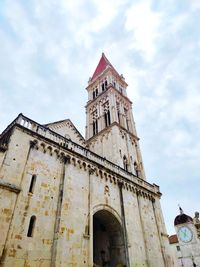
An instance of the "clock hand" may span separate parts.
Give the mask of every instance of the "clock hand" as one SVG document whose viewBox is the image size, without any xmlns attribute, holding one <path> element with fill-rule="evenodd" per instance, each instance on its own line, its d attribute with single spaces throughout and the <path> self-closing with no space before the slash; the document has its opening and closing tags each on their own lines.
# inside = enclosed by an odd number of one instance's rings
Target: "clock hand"
<svg viewBox="0 0 200 267">
<path fill-rule="evenodd" d="M 180 231 L 184 236 L 185 238 L 185 231 L 181 229 L 181 231 Z"/>
<path fill-rule="evenodd" d="M 184 232 L 184 237 L 187 237 L 187 233 L 186 228 Z"/>
</svg>

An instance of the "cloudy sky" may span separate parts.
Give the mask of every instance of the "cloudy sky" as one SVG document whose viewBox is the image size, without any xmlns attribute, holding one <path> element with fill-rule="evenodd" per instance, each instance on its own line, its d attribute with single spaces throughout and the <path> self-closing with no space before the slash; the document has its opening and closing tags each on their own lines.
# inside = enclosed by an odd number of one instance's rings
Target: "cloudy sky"
<svg viewBox="0 0 200 267">
<path fill-rule="evenodd" d="M 141 146 L 146 174 L 148 181 L 160 185 L 162 195 L 162 207 L 169 235 L 174 233 L 173 221 L 178 212 L 178 203 L 182 206 L 184 212 L 192 216 L 195 210 L 200 210 L 199 202 L 200 186 L 200 92 L 200 0 L 194 0 L 100 0 L 75 0 L 71 1 L 63 0 L 0 0 L 0 132 L 4 129 L 20 112 L 38 122 L 43 123 L 70 118 L 84 136 L 85 118 L 85 110 L 84 106 L 87 100 L 86 86 L 89 78 L 93 73 L 103 52 L 118 71 L 124 75 L 129 85 L 128 94 L 133 103 L 133 110 Z"/>
</svg>

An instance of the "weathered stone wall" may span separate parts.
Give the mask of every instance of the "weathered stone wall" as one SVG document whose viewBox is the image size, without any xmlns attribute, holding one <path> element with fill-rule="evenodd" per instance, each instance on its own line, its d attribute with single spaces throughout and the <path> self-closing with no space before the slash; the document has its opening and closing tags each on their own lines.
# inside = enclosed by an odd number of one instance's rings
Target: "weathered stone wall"
<svg viewBox="0 0 200 267">
<path fill-rule="evenodd" d="M 126 156 L 128 165 L 128 170 L 133 173 L 135 173 L 134 166 L 134 162 L 140 162 L 139 156 L 137 154 L 136 148 L 134 143 L 132 139 L 131 141 L 130 135 L 126 133 L 126 131 L 121 129 L 117 126 L 113 126 L 112 128 L 106 130 L 105 133 L 95 137 L 91 142 L 89 146 L 91 150 L 95 152 L 98 151 L 98 154 L 113 162 L 123 168 L 124 168 L 123 159 L 124 156 Z"/>
<path fill-rule="evenodd" d="M 124 206 L 128 245 L 128 251 L 131 267 L 141 266 L 152 267 L 166 267 L 161 251 L 160 229 L 163 222 L 156 217 L 153 208 L 152 199 L 146 194 L 139 193 L 127 187 L 122 186 L 123 204 L 121 201 L 118 181 L 108 170 L 75 153 L 71 150 L 65 151 L 55 145 L 24 132 L 20 129 L 16 128 L 11 138 L 4 163 L 0 171 L 1 179 L 22 189 L 18 193 L 11 191 L 6 188 L 1 188 L 1 196 L 0 207 L 2 212 L 0 224 L 3 233 L 0 237 L 0 242 L 2 254 L 1 262 L 2 266 L 11 267 L 16 266 L 47 267 L 54 266 L 59 267 L 64 266 L 93 267 L 93 215 L 99 210 L 106 210 L 115 216 L 119 223 L 123 226 L 122 205 Z M 27 236 L 31 216 L 37 217 L 32 238 Z M 33 191 L 29 192 L 31 182 L 33 175 L 37 175 Z M 160 209 L 157 205 L 157 213 L 160 214 Z M 29 143 L 37 138 L 38 142 Z M 155 194 L 156 201 L 160 201 Z"/>
<path fill-rule="evenodd" d="M 0 167 L 2 164 L 4 159 L 5 153 L 6 152 L 1 151 L 3 152 L 0 151 Z"/>
<path fill-rule="evenodd" d="M 142 223 L 141 218 L 141 212 L 138 205 L 137 195 L 138 194 L 129 192 L 128 195 L 126 190 L 124 190 L 123 193 L 125 211 L 125 215 L 127 230 L 128 240 L 129 252 L 130 262 L 131 266 L 148 266 L 147 261 L 147 257 L 145 245 L 144 235 Z"/>
<path fill-rule="evenodd" d="M 58 193 L 58 185 L 60 177 L 60 162 L 53 154 L 51 157 L 49 151 L 44 152 L 30 147 L 30 143 L 31 137 L 23 133 L 19 130 L 16 130 L 12 136 L 5 164 L 2 168 L 1 173 L 3 179 L 21 187 L 21 192 L 17 195 L 14 193 L 6 198 L 9 200 L 13 199 L 13 204 L 10 210 L 11 218 L 7 223 L 8 232 L 7 241 L 5 247 L 3 258 L 5 258 L 5 266 L 13 266 L 13 262 L 17 261 L 19 266 L 23 266 L 24 262 L 34 265 L 36 261 L 45 264 L 50 261 L 51 255 L 51 249 L 54 225 L 56 209 L 56 201 Z M 36 216 L 36 225 L 34 231 L 34 238 L 27 237 L 28 225 L 32 215 Z M 32 175 L 36 175 L 36 181 L 34 191 L 33 193 L 29 193 L 29 189 L 31 181 Z M 7 195 L 7 190 L 4 190 L 4 194 Z M 5 200 L 1 204 L 8 203 Z"/>
<path fill-rule="evenodd" d="M 63 201 L 61 213 L 61 221 L 59 235 L 58 248 L 56 260 L 56 266 L 88 266 L 88 234 L 86 230 L 86 226 L 88 226 L 88 199 L 89 195 L 88 186 L 88 171 L 84 170 L 84 168 L 80 167 L 78 163 L 73 164 L 66 164 L 64 188 Z"/>
</svg>

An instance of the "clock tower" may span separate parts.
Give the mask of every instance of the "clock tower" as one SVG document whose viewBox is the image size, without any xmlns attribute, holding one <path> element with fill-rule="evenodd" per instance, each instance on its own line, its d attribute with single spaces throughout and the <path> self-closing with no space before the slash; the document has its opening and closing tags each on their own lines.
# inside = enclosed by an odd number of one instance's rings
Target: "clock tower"
<svg viewBox="0 0 200 267">
<path fill-rule="evenodd" d="M 179 265 L 178 266 L 196 267 L 200 266 L 200 240 L 198 237 L 197 230 L 193 222 L 193 219 L 189 216 L 185 214 L 184 213 L 182 209 L 180 207 L 180 214 L 175 218 L 174 223 L 175 229 L 177 234 L 178 242 L 178 249 L 177 253 Z"/>
<path fill-rule="evenodd" d="M 127 96 L 127 84 L 124 77 L 118 73 L 103 53 L 94 73 L 89 80 L 86 90 L 88 91 L 88 101 L 86 105 L 86 139 L 88 148 L 96 153 L 129 172 L 145 180 L 145 175 L 139 145 L 139 139 L 137 135 L 132 112 L 132 103 Z"/>
</svg>

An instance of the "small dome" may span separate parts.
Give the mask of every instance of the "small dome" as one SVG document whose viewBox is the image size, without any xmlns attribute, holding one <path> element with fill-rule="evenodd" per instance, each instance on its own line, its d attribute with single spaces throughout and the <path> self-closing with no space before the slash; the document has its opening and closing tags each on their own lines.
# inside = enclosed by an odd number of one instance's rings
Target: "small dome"
<svg viewBox="0 0 200 267">
<path fill-rule="evenodd" d="M 177 216 L 176 217 L 174 221 L 174 224 L 175 226 L 181 224 L 186 223 L 193 222 L 193 219 L 189 216 L 183 213 L 181 214 L 180 214 Z"/>
</svg>

